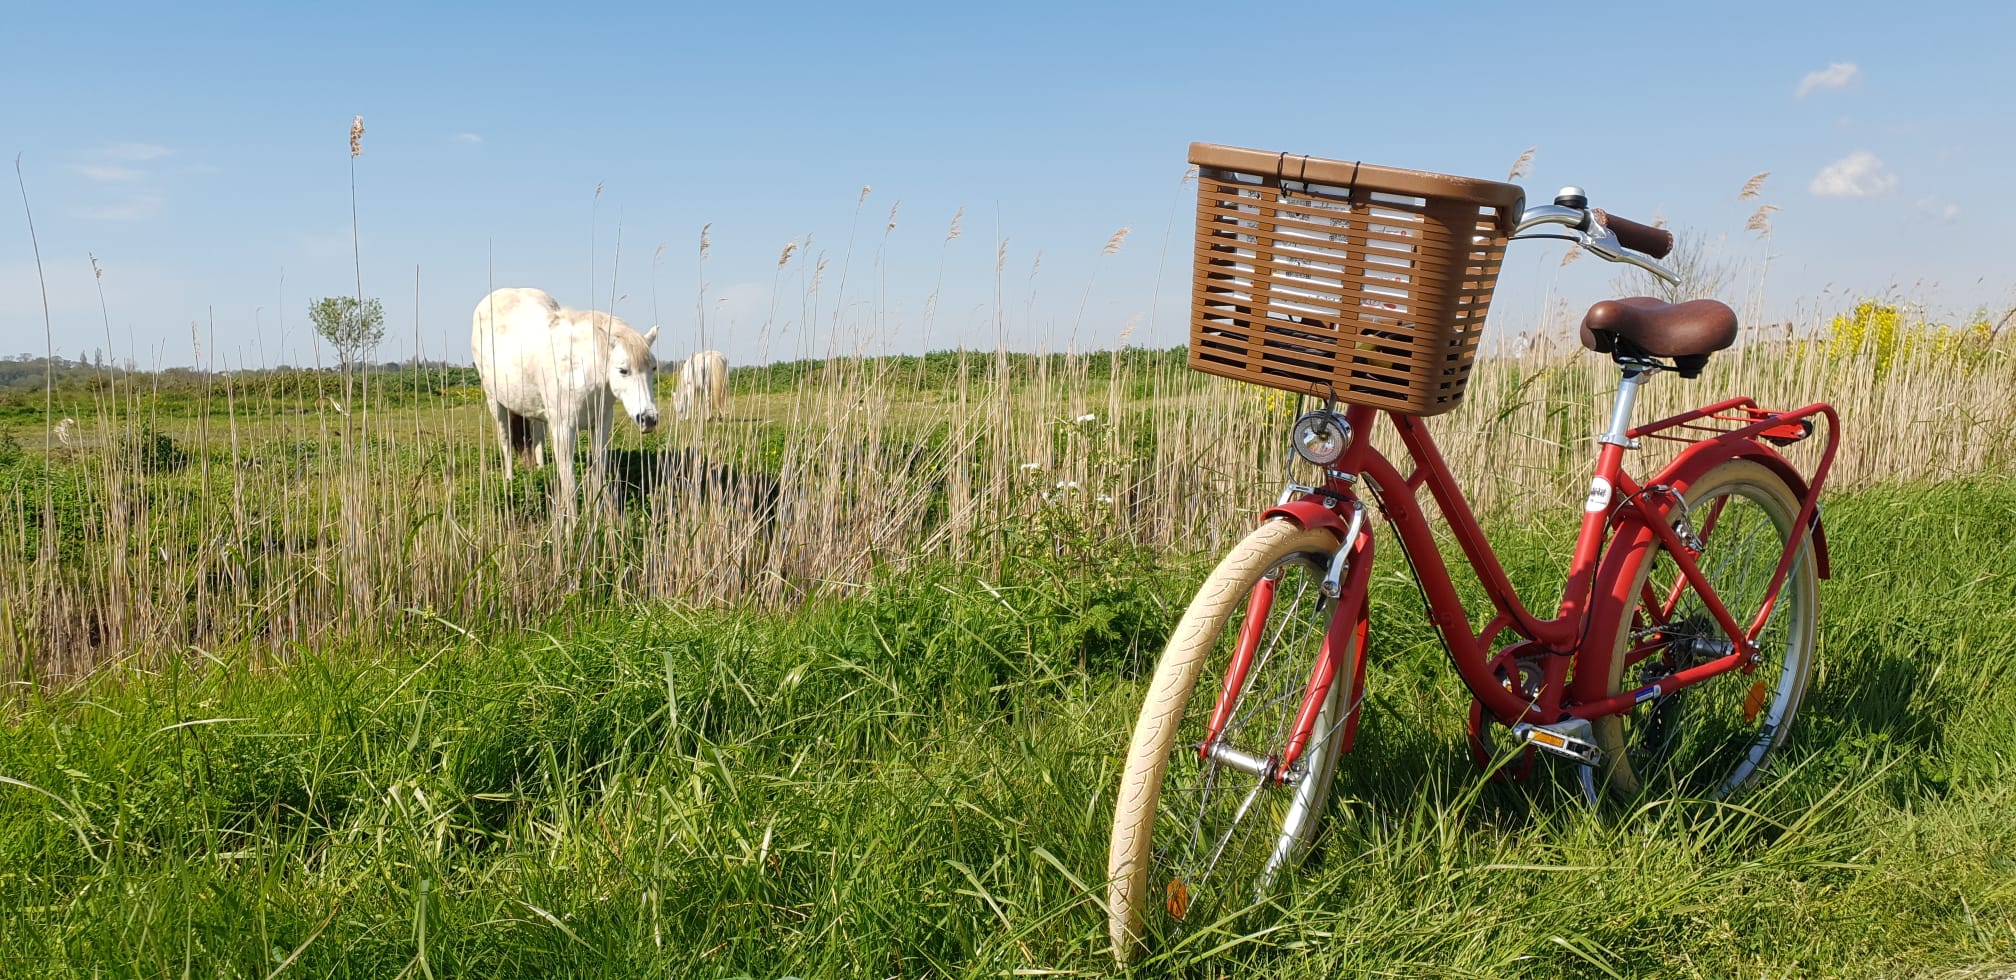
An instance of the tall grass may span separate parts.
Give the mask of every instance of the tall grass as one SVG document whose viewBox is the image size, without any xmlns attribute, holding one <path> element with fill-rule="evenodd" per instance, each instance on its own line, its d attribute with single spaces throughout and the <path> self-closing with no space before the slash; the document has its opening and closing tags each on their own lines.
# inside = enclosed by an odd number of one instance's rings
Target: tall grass
<svg viewBox="0 0 2016 980">
<path fill-rule="evenodd" d="M 1063 560 L 1024 550 L 995 574 L 931 564 L 785 616 L 653 602 L 620 611 L 599 603 L 533 631 L 430 623 L 389 650 L 332 644 L 275 673 L 238 650 L 25 699 L 0 748 L 0 974 L 46 976 L 795 976 L 1108 975 L 1101 877 L 1118 762 L 1145 680 L 1128 665 L 1154 646 L 1208 563 Z M 1495 785 L 1468 766 L 1461 695 L 1403 577 L 1375 576 L 1372 663 L 1364 727 L 1340 774 L 1324 845 L 1273 906 L 1166 951 L 1137 976 L 1725 977 L 1987 975 L 2016 961 L 2016 646 L 2016 549 L 2003 531 L 2016 491 L 2006 477 L 1840 495 L 1830 510 L 1836 577 L 1824 586 L 1819 666 L 1789 746 L 1758 792 L 1733 805 L 1671 799 L 1589 813 L 1554 784 Z M 1521 574 L 1544 567 L 1573 514 L 1509 529 L 1503 545 Z"/>
<path fill-rule="evenodd" d="M 330 400 L 316 374 L 210 370 L 183 375 L 107 373 L 91 388 L 66 388 L 48 413 L 81 420 L 66 445 L 16 447 L 0 497 L 0 643 L 5 681 L 73 679 L 120 657 L 245 644 L 278 659 L 336 641 L 366 641 L 412 623 L 533 623 L 580 595 L 782 607 L 861 586 L 906 564 L 948 558 L 999 569 L 1031 527 L 1054 525 L 1047 548 L 1109 538 L 1168 552 L 1211 552 L 1242 531 L 1279 484 L 1292 397 L 1188 373 L 1178 352 L 1129 350 L 1026 356 L 1001 351 L 912 358 L 835 357 L 734 371 L 730 418 L 676 424 L 647 443 L 625 428 L 613 446 L 611 500 L 574 526 L 550 522 L 547 473 L 504 484 L 493 434 L 467 370 L 385 374 L 373 385 L 375 407 L 353 411 Z M 1646 391 L 1641 419 L 1743 393 L 1772 408 L 1831 401 L 1845 432 L 1830 484 L 1841 490 L 2007 469 L 2016 455 L 2016 361 L 1999 349 L 1829 347 L 1811 329 L 1718 354 L 1698 381 L 1663 375 Z M 1545 343 L 1479 363 L 1464 405 L 1432 426 L 1460 480 L 1485 513 L 1516 516 L 1578 501 L 1615 374 L 1605 358 Z M 1641 476 L 1676 447 L 1647 439 Z M 1810 468 L 1816 438 L 1788 451 Z"/>
</svg>

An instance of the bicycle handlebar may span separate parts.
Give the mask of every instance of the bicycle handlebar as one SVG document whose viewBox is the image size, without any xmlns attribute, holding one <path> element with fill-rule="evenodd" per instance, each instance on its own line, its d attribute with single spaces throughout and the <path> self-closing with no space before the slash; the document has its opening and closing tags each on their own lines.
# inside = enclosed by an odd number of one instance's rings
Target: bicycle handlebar
<svg viewBox="0 0 2016 980">
<path fill-rule="evenodd" d="M 1526 210 L 1511 237 L 1515 239 L 1535 228 L 1545 225 L 1565 225 L 1579 233 L 1575 240 L 1582 247 L 1609 261 L 1633 265 L 1671 283 L 1679 283 L 1678 275 L 1657 261 L 1671 252 L 1675 240 L 1668 231 L 1618 217 L 1586 206 L 1586 198 L 1579 188 L 1564 188 L 1553 204 L 1536 205 Z"/>
<path fill-rule="evenodd" d="M 1663 258 L 1670 253 L 1676 241 L 1670 231 L 1628 220 L 1599 209 L 1592 209 L 1591 213 L 1597 223 L 1605 226 L 1615 234 L 1620 244 L 1635 251 L 1643 253 L 1655 259 Z"/>
</svg>

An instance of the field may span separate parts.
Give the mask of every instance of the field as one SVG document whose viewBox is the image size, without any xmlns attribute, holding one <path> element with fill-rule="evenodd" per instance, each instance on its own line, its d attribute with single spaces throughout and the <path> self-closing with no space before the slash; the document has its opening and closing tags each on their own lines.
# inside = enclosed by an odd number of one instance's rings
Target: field
<svg viewBox="0 0 2016 980">
<path fill-rule="evenodd" d="M 901 976 L 1110 972 L 1100 900 L 1112 790 L 1144 672 L 1207 565 L 1278 486 L 1291 399 L 1188 374 L 1177 351 L 826 360 L 736 371 L 730 417 L 618 438 L 609 503 L 565 527 L 550 520 L 546 473 L 505 483 L 467 371 L 74 373 L 0 404 L 0 644 L 10 691 L 0 745 L 0 971 L 28 975 L 496 975 Z M 1669 800 L 1590 813 L 1552 786 L 1481 781 L 1461 748 L 1463 697 L 1397 560 L 1376 572 L 1371 704 L 1318 860 L 1269 914 L 1170 951 L 1143 975 L 1782 976 L 1986 975 L 2016 954 L 2016 550 L 2005 530 L 2016 505 L 2016 363 L 2004 351 L 1799 334 L 1720 354 L 1700 381 L 1658 378 L 1643 416 L 1739 391 L 1777 407 L 1826 398 L 1841 408 L 1845 434 L 1826 509 L 1835 576 L 1824 588 L 1820 665 L 1792 744 L 1762 789 L 1733 806 Z M 1531 602 L 1550 603 L 1611 373 L 1599 357 L 1543 347 L 1481 364 L 1467 404 L 1436 429 Z"/>
<path fill-rule="evenodd" d="M 736 372 L 729 418 L 673 424 L 646 443 L 622 426 L 612 456 L 615 505 L 565 529 L 548 520 L 550 470 L 506 484 L 472 368 L 414 369 L 349 378 L 321 371 L 181 371 L 139 374 L 72 366 L 64 382 L 0 396 L 0 680 L 74 681 L 108 661 L 242 645 L 273 661 L 335 644 L 382 641 L 411 625 L 530 626 L 575 606 L 654 599 L 787 610 L 813 596 L 841 594 L 916 563 L 949 562 L 996 573 L 1012 559 L 1138 545 L 1162 553 L 1215 554 L 1279 488 L 1294 398 L 1185 371 L 1180 350 L 1033 356 L 993 352 L 792 362 Z M 1840 409 L 1848 434 L 1828 484 L 1840 490 L 2016 469 L 2016 360 L 1995 346 L 1953 349 L 1929 336 L 1864 333 L 1847 321 L 1821 337 L 1764 336 L 1720 358 L 1701 381 L 1662 377 L 1645 392 L 1642 419 L 1739 392 L 1778 408 L 1827 399 Z M 1579 501 L 1615 373 L 1600 356 L 1544 345 L 1479 365 L 1464 406 L 1435 428 L 1446 456 L 1484 513 L 1522 516 Z M 1675 446 L 1656 442 L 1642 454 L 1644 473 Z"/>
</svg>

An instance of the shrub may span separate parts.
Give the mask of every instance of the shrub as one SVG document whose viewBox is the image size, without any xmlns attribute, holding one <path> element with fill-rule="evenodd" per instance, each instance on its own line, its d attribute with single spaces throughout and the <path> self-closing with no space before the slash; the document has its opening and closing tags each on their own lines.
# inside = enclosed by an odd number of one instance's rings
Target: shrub
<svg viewBox="0 0 2016 980">
<path fill-rule="evenodd" d="M 179 472 L 187 467 L 191 461 L 191 453 L 171 437 L 147 427 L 129 434 L 121 443 L 119 450 L 121 462 L 145 473 Z"/>
<path fill-rule="evenodd" d="M 1913 318 L 1893 303 L 1865 298 L 1848 313 L 1837 314 L 1828 325 L 1827 354 L 1834 359 L 1862 353 L 1873 357 L 1876 376 L 1883 377 L 1898 360 L 1921 355 L 1954 360 L 1971 369 L 1991 354 L 1996 335 L 1986 310 L 1978 310 L 1967 323 L 1957 326 Z"/>
</svg>

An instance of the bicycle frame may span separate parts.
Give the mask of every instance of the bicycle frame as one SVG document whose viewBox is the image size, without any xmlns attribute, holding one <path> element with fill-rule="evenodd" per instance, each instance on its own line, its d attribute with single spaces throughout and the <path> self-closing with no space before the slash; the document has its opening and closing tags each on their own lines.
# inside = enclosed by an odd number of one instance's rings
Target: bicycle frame
<svg viewBox="0 0 2016 980">
<path fill-rule="evenodd" d="M 1316 714 L 1340 670 L 1363 676 L 1365 644 L 1349 645 L 1339 631 L 1357 628 L 1372 557 L 1371 528 L 1349 517 L 1360 506 L 1355 485 L 1363 478 L 1399 540 L 1457 673 L 1491 717 L 1504 725 L 1598 718 L 1629 710 L 1633 705 L 1755 663 L 1752 642 L 1766 624 L 1792 563 L 1811 535 L 1821 577 L 1828 575 L 1825 538 L 1817 519 L 1819 492 L 1838 446 L 1838 421 L 1832 407 L 1819 403 L 1788 412 L 1769 412 L 1740 397 L 1625 430 L 1630 405 L 1624 401 L 1598 455 L 1560 606 L 1550 619 L 1534 616 L 1517 594 L 1422 419 L 1354 405 L 1344 416 L 1355 437 L 1322 486 L 1267 510 L 1261 516 L 1333 531 L 1349 554 L 1349 566 L 1289 741 L 1269 767 L 1273 777 L 1285 782 L 1312 736 Z M 1685 490 L 1714 465 L 1736 458 L 1755 460 L 1782 476 L 1802 503 L 1757 617 L 1749 624 L 1738 623 L 1699 569 Z M 1626 591 L 1632 562 L 1644 560 L 1654 542 L 1663 545 L 1729 641 L 1729 652 L 1628 693 L 1608 694 L 1612 649 L 1589 638 L 1613 636 L 1633 597 Z M 1244 683 L 1273 594 L 1265 582 L 1256 589 L 1200 752 L 1208 756 Z M 1481 631 L 1474 631 L 1419 497 L 1425 486 L 1497 612 Z M 1545 654 L 1538 695 L 1529 699 L 1505 683 L 1494 670 L 1496 639 L 1508 628 Z M 1640 436 L 1693 442 L 1645 485 L 1623 470 L 1623 454 Z M 1810 436 L 1816 416 L 1827 421 L 1827 443 L 1810 484 L 1762 439 L 1796 441 Z M 1406 475 L 1369 438 L 1383 414 L 1395 429 L 1415 468 Z M 1354 703 L 1342 723 L 1348 749 L 1358 710 Z M 1616 583 L 1609 594 L 1595 594 L 1598 581 Z M 1346 648 L 1355 650 L 1356 663 L 1341 662 Z"/>
</svg>

